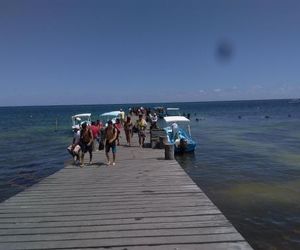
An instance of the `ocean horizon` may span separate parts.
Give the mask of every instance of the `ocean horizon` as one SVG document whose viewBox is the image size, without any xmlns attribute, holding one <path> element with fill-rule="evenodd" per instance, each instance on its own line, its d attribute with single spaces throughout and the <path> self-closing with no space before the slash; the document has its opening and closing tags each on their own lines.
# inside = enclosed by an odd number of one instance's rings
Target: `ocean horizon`
<svg viewBox="0 0 300 250">
<path fill-rule="evenodd" d="M 285 101 L 300 100 L 300 97 L 297 97 L 293 98 L 279 98 L 267 99 L 269 98 L 263 99 L 246 99 L 226 100 L 217 100 L 197 101 L 183 101 L 157 102 L 138 102 L 118 103 L 97 103 L 99 104 L 91 103 L 85 103 L 77 104 L 79 103 L 69 104 L 42 104 L 22 105 L 11 105 L 7 106 L 3 105 L 0 105 L 0 108 L 19 107 L 47 107 L 56 106 L 54 107 L 61 106 L 89 106 L 110 105 L 129 105 L 136 106 L 148 104 L 173 104 L 177 103 L 181 104 L 188 103 L 202 103 L 223 102 L 241 102 L 248 101 L 246 102 L 257 101 L 281 101 L 279 100 Z"/>
</svg>

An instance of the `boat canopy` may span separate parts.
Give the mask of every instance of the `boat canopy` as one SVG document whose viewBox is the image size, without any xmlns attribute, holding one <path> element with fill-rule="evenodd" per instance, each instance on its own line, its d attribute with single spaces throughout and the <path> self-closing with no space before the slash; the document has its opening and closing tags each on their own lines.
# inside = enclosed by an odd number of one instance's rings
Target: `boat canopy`
<svg viewBox="0 0 300 250">
<path fill-rule="evenodd" d="M 164 119 L 159 119 L 157 123 L 158 127 L 163 128 L 167 128 L 168 126 L 170 130 L 173 123 L 177 123 L 179 127 L 186 128 L 189 132 L 190 134 L 190 120 L 183 116 L 166 116 L 162 118 Z"/>
<path fill-rule="evenodd" d="M 106 123 L 110 120 L 114 123 L 116 122 L 116 119 L 121 117 L 121 111 L 110 111 L 112 112 L 107 112 L 100 115 L 100 120 L 106 124 L 107 125 Z"/>
<path fill-rule="evenodd" d="M 72 115 L 72 119 L 74 119 L 84 117 L 90 117 L 91 115 L 91 113 L 84 113 L 80 114 L 77 114 L 73 116 Z"/>
<path fill-rule="evenodd" d="M 173 108 L 170 107 L 166 109 L 168 110 L 172 111 L 170 110 L 174 111 L 181 110 L 178 108 Z"/>
<path fill-rule="evenodd" d="M 85 124 L 90 125 L 91 123 L 91 113 L 80 113 L 82 114 L 77 114 L 71 117 L 72 121 L 72 129 L 73 129 L 80 127 L 83 123 L 87 123 Z"/>
<path fill-rule="evenodd" d="M 190 120 L 183 116 L 167 116 L 165 117 L 164 118 L 165 122 L 169 123 L 168 124 L 176 122 L 190 122 Z"/>
<path fill-rule="evenodd" d="M 163 128 L 168 132 L 172 131 L 172 125 L 173 123 L 177 123 L 178 127 L 183 129 L 187 131 L 190 136 L 191 136 L 190 120 L 187 118 L 183 116 L 167 116 L 160 120 L 162 120 L 162 122 L 158 121 L 158 126 L 161 128 Z"/>
<path fill-rule="evenodd" d="M 115 117 L 120 115 L 121 111 L 110 111 L 112 112 L 107 112 L 100 115 L 101 117 L 104 116 L 115 116 Z"/>
</svg>

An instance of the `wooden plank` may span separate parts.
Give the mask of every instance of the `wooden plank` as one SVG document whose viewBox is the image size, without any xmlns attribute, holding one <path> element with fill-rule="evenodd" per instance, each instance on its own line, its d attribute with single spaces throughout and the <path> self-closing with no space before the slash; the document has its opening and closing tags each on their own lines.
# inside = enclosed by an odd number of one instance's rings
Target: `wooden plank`
<svg viewBox="0 0 300 250">
<path fill-rule="evenodd" d="M 200 227 L 194 228 L 175 228 L 161 229 L 157 228 L 151 229 L 126 230 L 118 230 L 118 229 L 111 231 L 79 232 L 67 233 L 69 232 L 61 233 L 32 234 L 22 235 L 3 235 L 0 239 L 0 243 L 9 242 L 22 242 L 45 241 L 75 240 L 96 239 L 119 238 L 147 237 L 170 236 L 174 236 L 181 235 L 179 236 L 190 235 L 196 235 L 219 234 L 227 234 L 236 233 L 236 230 L 232 227 Z"/>
<path fill-rule="evenodd" d="M 201 210 L 175 211 L 171 211 L 165 212 L 161 211 L 157 212 L 127 213 L 128 214 L 122 213 L 123 214 L 117 213 L 111 213 L 107 214 L 103 213 L 99 214 L 89 214 L 72 216 L 55 216 L 57 217 L 49 216 L 45 216 L 40 218 L 38 217 L 28 217 L 20 218 L 16 217 L 10 218 L 5 218 L 7 217 L 1 218 L 1 223 L 24 223 L 28 222 L 33 223 L 46 221 L 47 222 L 71 221 L 79 221 L 99 219 L 116 219 L 129 218 L 134 219 L 134 218 L 157 217 L 166 217 L 187 216 L 202 215 L 217 214 L 221 212 L 215 208 L 209 208 Z"/>
<path fill-rule="evenodd" d="M 180 244 L 186 244 L 195 243 L 199 244 L 203 243 L 228 242 L 232 242 L 243 241 L 243 238 L 237 233 L 230 233 L 226 234 L 219 234 L 197 235 L 188 235 L 162 236 L 152 237 L 154 236 L 146 237 L 131 237 L 125 238 L 121 237 L 113 238 L 107 238 L 93 239 L 95 238 L 87 239 L 59 240 L 21 242 L 6 242 L 0 243 L 0 249 L 12 250 L 37 249 L 73 249 L 93 247 L 111 247 L 149 245 L 157 245 Z"/>
<path fill-rule="evenodd" d="M 127 190 L 115 189 L 104 188 L 96 187 L 94 191 L 90 191 L 89 196 L 99 195 L 104 196 L 117 195 L 115 196 L 128 195 L 156 195 L 186 193 L 202 193 L 195 187 L 183 187 L 173 186 L 175 187 L 164 188 L 148 187 L 138 188 L 140 187 L 132 188 L 128 188 Z M 18 198 L 18 202 L 21 199 L 42 199 L 72 197 L 77 197 L 82 195 L 86 196 L 87 190 L 77 189 L 71 190 L 61 189 L 59 193 L 46 191 L 44 192 L 32 193 L 28 193 L 23 195 Z M 9 200 L 5 203 L 11 203 L 15 200 Z"/>
<path fill-rule="evenodd" d="M 145 200 L 137 201 L 139 200 L 125 201 L 121 201 L 101 202 L 103 201 L 88 203 L 78 203 L 72 202 L 68 204 L 28 204 L 24 203 L 20 204 L 16 204 L 12 206 L 5 206 L 0 210 L 5 212 L 10 209 L 17 209 L 21 212 L 23 210 L 25 211 L 29 209 L 33 210 L 35 209 L 43 211 L 48 210 L 70 210 L 85 209 L 99 207 L 97 208 L 102 208 L 102 207 L 107 209 L 122 208 L 122 206 L 139 207 L 144 207 L 154 205 L 169 206 L 167 205 L 173 206 L 171 205 L 180 207 L 180 204 L 193 204 L 189 196 L 187 197 L 179 197 L 182 203 L 178 204 L 178 198 L 154 199 Z M 212 204 L 206 199 L 197 199 L 197 202 L 203 204 L 207 205 Z"/>
<path fill-rule="evenodd" d="M 178 203 L 178 199 L 169 199 L 164 204 L 160 199 L 147 201 L 142 201 L 136 200 L 132 201 L 110 202 L 103 202 L 99 201 L 98 203 L 88 203 L 76 204 L 76 206 L 68 204 L 50 205 L 36 204 L 34 205 L 30 204 L 9 206 L 5 206 L 1 207 L 0 213 L 4 213 L 11 212 L 20 213 L 44 211 L 75 211 L 85 209 L 97 210 L 100 209 L 108 209 L 112 210 L 119 209 L 135 208 L 158 207 L 167 207 L 172 206 L 176 207 L 189 206 L 198 206 L 209 205 L 212 203 L 204 199 L 199 199 L 191 201 L 188 197 L 181 197 L 181 203 Z"/>
<path fill-rule="evenodd" d="M 130 250 L 213 250 L 227 250 L 231 249 L 238 250 L 248 250 L 252 249 L 247 243 L 243 242 L 226 242 L 224 243 L 220 242 L 218 243 L 213 243 L 191 244 L 180 244 L 172 245 L 174 244 L 166 245 L 154 245 L 150 246 L 144 245 L 134 246 L 130 246 Z M 111 247 L 108 249 L 114 250 L 129 250 L 129 248 L 119 247 Z M 108 248 L 85 248 L 86 250 L 90 250 L 94 249 L 101 250 L 107 249 Z"/>
<path fill-rule="evenodd" d="M 30 204 L 31 206 L 36 205 L 56 205 L 81 204 L 92 203 L 96 204 L 107 203 L 119 203 L 131 201 L 136 201 L 140 200 L 141 202 L 145 201 L 146 202 L 150 202 L 154 200 L 161 201 L 161 202 L 175 199 L 188 198 L 193 198 L 197 199 L 202 198 L 200 199 L 206 200 L 204 196 L 198 195 L 194 195 L 182 193 L 183 194 L 178 194 L 174 196 L 170 195 L 161 195 L 153 196 L 155 195 L 149 196 L 151 195 L 145 196 L 139 196 L 139 200 L 137 197 L 130 196 L 132 197 L 127 196 L 123 197 L 122 196 L 112 197 L 107 197 L 103 198 L 99 197 L 97 200 L 97 197 L 93 199 L 88 197 L 84 199 L 75 199 L 55 200 L 51 200 L 51 199 L 39 202 L 38 201 L 34 202 L 29 200 L 29 204 L 25 201 L 7 203 L 6 207 L 19 206 Z"/>
<path fill-rule="evenodd" d="M 99 219 L 80 221 L 74 221 L 46 222 L 44 221 L 36 223 L 11 223 L 3 224 L 5 223 L 0 224 L 0 229 L 21 229 L 44 228 L 55 228 L 66 227 L 95 226 L 118 225 L 127 225 L 138 224 L 142 227 L 144 225 L 150 224 L 165 223 L 170 223 L 193 222 L 207 222 L 221 221 L 228 222 L 222 214 L 217 214 L 213 215 L 206 215 L 198 216 L 200 215 L 188 216 L 164 217 L 145 217 L 143 218 L 139 217 L 133 218 L 113 219 L 115 218 L 109 219 Z"/>
<path fill-rule="evenodd" d="M 82 225 L 78 226 L 75 225 L 67 227 L 33 227 L 28 231 L 29 227 L 26 228 L 0 229 L 0 236 L 9 235 L 16 235 L 47 234 L 70 233 L 90 232 L 115 231 L 143 230 L 158 229 L 168 229 L 191 228 L 219 227 L 229 227 L 231 226 L 229 222 L 223 219 L 219 220 L 196 221 L 180 222 L 164 222 L 148 223 L 144 223 L 141 225 L 137 223 L 129 224 L 105 225 L 92 225 L 84 226 Z"/>
<path fill-rule="evenodd" d="M 9 211 L 0 214 L 0 218 L 20 218 L 37 217 L 54 216 L 52 217 L 65 216 L 73 216 L 82 215 L 83 213 L 88 214 L 98 215 L 109 214 L 124 214 L 139 213 L 162 212 L 169 212 L 181 210 L 186 211 L 198 211 L 211 209 L 215 209 L 214 205 L 208 204 L 209 205 L 197 206 L 199 207 L 191 206 L 167 206 L 161 207 L 163 206 L 151 207 L 143 207 L 139 208 L 139 207 L 130 208 L 124 209 L 126 208 L 118 209 L 109 209 L 105 208 L 99 209 L 100 208 L 90 209 L 90 208 L 83 210 L 71 211 L 67 210 L 63 211 L 60 210 L 47 212 L 36 211 L 29 211 L 26 213 L 18 211 L 19 212 L 13 212 Z"/>
</svg>

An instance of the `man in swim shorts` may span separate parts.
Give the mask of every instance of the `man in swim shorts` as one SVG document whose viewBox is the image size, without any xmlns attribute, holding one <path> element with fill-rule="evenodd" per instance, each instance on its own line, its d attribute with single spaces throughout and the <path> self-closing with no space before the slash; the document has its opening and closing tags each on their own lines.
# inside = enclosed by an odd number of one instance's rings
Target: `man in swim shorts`
<svg viewBox="0 0 300 250">
<path fill-rule="evenodd" d="M 111 148 L 112 149 L 113 159 L 113 164 L 112 162 L 113 167 L 115 165 L 116 151 L 116 144 L 117 134 L 118 136 L 117 130 L 113 125 L 112 121 L 110 120 L 109 119 L 107 128 L 105 130 L 105 150 L 107 161 L 107 165 L 109 165 L 111 164 L 109 156 L 109 152 Z"/>
<path fill-rule="evenodd" d="M 93 142 L 93 135 L 91 129 L 86 125 L 88 124 L 84 123 L 83 122 L 82 127 L 80 134 L 80 145 L 82 152 L 81 151 L 80 167 L 84 167 L 84 156 L 86 152 L 89 152 L 90 158 L 89 164 L 92 164 L 92 160 Z"/>
</svg>

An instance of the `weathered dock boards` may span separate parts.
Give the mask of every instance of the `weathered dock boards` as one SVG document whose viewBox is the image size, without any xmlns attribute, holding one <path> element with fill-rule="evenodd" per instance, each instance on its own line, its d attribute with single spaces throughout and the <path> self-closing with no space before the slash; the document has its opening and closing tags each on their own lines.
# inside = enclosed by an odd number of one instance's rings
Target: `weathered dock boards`
<svg viewBox="0 0 300 250">
<path fill-rule="evenodd" d="M 164 249 L 252 249 L 244 239 L 198 187 L 193 182 L 181 168 L 176 161 L 167 161 L 163 159 L 164 154 L 163 150 L 143 148 L 139 148 L 134 137 L 135 146 L 131 147 L 122 146 L 118 147 L 117 160 L 117 166 L 106 166 L 104 152 L 96 152 L 94 156 L 94 164 L 83 168 L 70 165 L 26 190 L 0 204 L 0 249 L 6 250 L 15 249 L 121 249 L 125 250 Z"/>
</svg>

